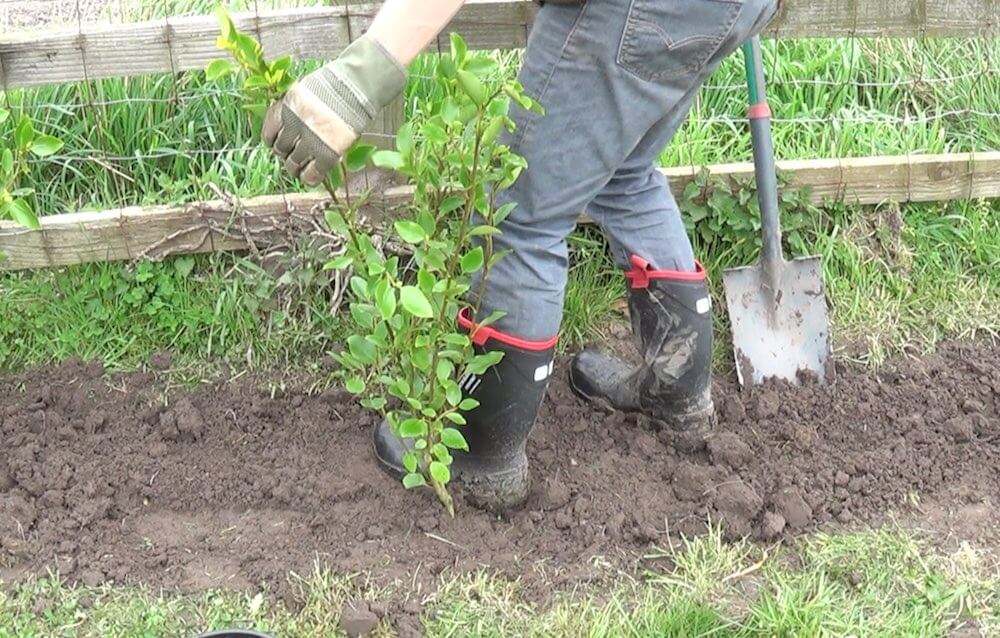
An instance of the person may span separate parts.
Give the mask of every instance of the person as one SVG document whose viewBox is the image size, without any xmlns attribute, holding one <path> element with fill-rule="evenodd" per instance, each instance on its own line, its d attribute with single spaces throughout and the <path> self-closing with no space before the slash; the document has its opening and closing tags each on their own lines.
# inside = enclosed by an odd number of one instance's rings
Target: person
<svg viewBox="0 0 1000 638">
<path fill-rule="evenodd" d="M 764 28 L 778 10 L 778 0 L 551 0 L 543 3 L 530 33 L 519 80 L 544 109 L 544 114 L 512 109 L 516 130 L 500 140 L 527 160 L 528 166 L 511 188 L 498 194 L 498 204 L 517 203 L 495 240 L 497 248 L 512 251 L 491 269 L 480 306 L 482 317 L 501 310 L 504 318 L 484 328 L 465 312 L 457 319 L 481 350 L 503 350 L 504 359 L 481 378 L 463 378 L 462 391 L 480 401 L 463 430 L 471 450 L 456 454 L 451 474 L 474 504 L 500 510 L 523 503 L 529 493 L 525 444 L 551 377 L 567 279 L 567 238 L 583 210 L 604 230 L 614 259 L 627 280 L 630 316 L 642 363 L 634 367 L 597 349 L 587 348 L 573 359 L 569 373 L 572 388 L 582 397 L 622 410 L 644 412 L 662 423 L 680 445 L 698 444 L 715 422 L 711 394 L 712 327 L 711 304 L 704 268 L 697 262 L 665 176 L 657 170 L 657 158 L 683 122 L 706 79 L 731 52 Z M 407 65 L 436 38 L 463 4 L 462 0 L 386 0 L 366 33 L 333 61 L 299 81 L 265 117 L 264 138 L 292 174 L 311 184 L 318 183 L 381 110 L 405 88 Z M 375 430 L 375 456 L 386 470 L 401 476 L 404 445 L 384 422 Z"/>
</svg>

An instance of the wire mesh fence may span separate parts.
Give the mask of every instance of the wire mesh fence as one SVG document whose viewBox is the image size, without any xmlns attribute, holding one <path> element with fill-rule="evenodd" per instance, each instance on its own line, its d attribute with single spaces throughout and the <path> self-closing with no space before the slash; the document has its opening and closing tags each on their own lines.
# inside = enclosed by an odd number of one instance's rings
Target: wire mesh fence
<svg viewBox="0 0 1000 638">
<path fill-rule="evenodd" d="M 197 70 L 182 71 L 177 62 L 193 43 L 180 26 L 186 17 L 209 14 L 215 3 L 207 0 L 0 0 L 0 63 L 11 64 L 13 54 L 3 55 L 6 40 L 17 43 L 60 27 L 80 34 L 80 40 L 61 40 L 79 60 L 80 81 L 28 87 L 12 86 L 2 65 L 4 105 L 31 114 L 40 128 L 65 140 L 62 152 L 33 167 L 32 181 L 39 186 L 37 208 L 43 213 L 189 201 L 213 196 L 219 190 L 243 196 L 296 191 L 299 187 L 285 179 L 265 148 L 261 148 L 240 106 L 238 88 L 232 81 L 210 82 Z M 776 28 L 764 48 L 775 120 L 775 148 L 780 159 L 847 158 L 872 156 L 991 151 L 1000 149 L 1000 41 L 996 38 L 942 38 L 929 36 L 928 21 L 910 26 L 911 38 L 869 38 L 858 12 L 878 10 L 876 3 L 853 3 L 853 27 L 846 37 L 800 39 L 792 36 L 805 31 Z M 751 160 L 751 145 L 745 122 L 747 104 L 741 60 L 738 53 L 725 62 L 706 85 L 683 128 L 660 158 L 664 166 L 696 166 Z M 156 24 L 164 25 L 148 47 L 165 55 L 161 73 L 97 79 L 91 67 L 114 44 L 115 25 Z M 490 33 L 525 40 L 533 9 L 491 13 L 481 4 L 475 29 L 479 42 L 490 42 Z M 434 52 L 414 62 L 403 108 L 409 114 L 434 95 Z M 346 43 L 361 34 L 375 7 L 335 4 L 343 19 L 324 28 Z M 228 8 L 247 12 L 248 24 L 260 26 L 275 10 L 321 7 L 322 3 L 279 0 L 241 0 Z M 520 49 L 479 51 L 498 60 L 498 75 L 508 77 L 518 72 Z M 282 42 L 292 51 L 314 52 L 308 41 Z M 212 46 L 215 37 L 207 31 L 196 42 L 199 51 Z M 295 69 L 304 74 L 321 62 L 302 59 Z M 96 42 L 82 36 L 102 30 L 112 36 Z M 391 130 L 374 130 L 368 137 L 391 139 Z M 323 37 L 312 26 L 300 39 Z M 885 11 L 897 11 L 899 2 L 886 2 Z M 808 2 L 786 2 L 786 12 Z M 952 3 L 956 14 L 969 8 Z M 318 50 L 333 50 L 337 46 L 327 43 Z M 31 55 L 46 54 L 43 46 Z M 68 55 L 59 48 L 52 55 Z"/>
</svg>

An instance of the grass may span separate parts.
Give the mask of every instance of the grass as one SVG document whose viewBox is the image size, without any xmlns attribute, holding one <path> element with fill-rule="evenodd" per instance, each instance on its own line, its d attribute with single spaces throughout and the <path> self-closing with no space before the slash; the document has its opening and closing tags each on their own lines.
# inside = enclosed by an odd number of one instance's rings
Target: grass
<svg viewBox="0 0 1000 638">
<path fill-rule="evenodd" d="M 179 367 L 195 370 L 213 360 L 243 367 L 310 368 L 341 335 L 330 309 L 329 291 L 317 283 L 312 266 L 295 272 L 312 282 L 305 285 L 282 283 L 236 256 L 216 255 L 152 265 L 100 264 L 0 277 L 0 370 L 79 356 L 103 358 L 112 368 L 132 368 L 162 349 L 175 352 Z M 44 212 L 185 201 L 214 196 L 209 184 L 245 196 L 297 190 L 252 136 L 232 86 L 212 86 L 198 73 L 107 80 L 6 93 L 10 105 L 31 112 L 46 130 L 64 138 L 67 147 L 53 165 L 34 165 L 32 179 L 39 185 L 38 208 Z M 767 42 L 765 51 L 774 105 L 776 146 L 782 157 L 798 158 L 1000 149 L 1000 83 L 985 71 L 1000 47 L 997 41 L 837 40 Z M 1000 243 L 996 203 L 958 202 L 858 210 L 835 206 L 802 212 L 811 227 L 799 251 L 822 254 L 841 356 L 877 365 L 898 352 L 928 350 L 942 339 L 1000 333 L 997 256 Z M 749 160 L 750 140 L 743 123 L 746 105 L 740 55 L 727 60 L 707 85 L 690 118 L 661 158 L 664 165 Z M 573 253 L 563 332 L 565 349 L 601 338 L 607 323 L 618 316 L 624 287 L 597 232 L 584 228 L 571 239 Z M 756 254 L 746 251 L 747 232 L 731 233 L 720 241 L 695 240 L 699 257 L 708 265 L 721 309 L 721 269 L 751 262 Z M 432 55 L 415 61 L 405 103 L 410 112 L 435 95 Z M 128 19 L 156 19 L 161 11 L 199 11 L 205 7 L 169 4 L 129 12 Z M 519 52 L 494 53 L 502 76 L 513 75 L 521 62 Z M 718 312 L 719 366 L 730 361 L 726 317 Z M 714 207 L 710 220 L 735 213 Z"/>
<path fill-rule="evenodd" d="M 422 624 L 428 636 L 505 636 L 674 637 L 943 636 L 952 628 L 976 624 L 986 637 L 1000 632 L 1000 573 L 990 558 L 965 549 L 953 553 L 931 547 L 925 540 L 898 529 L 806 537 L 789 549 L 725 543 L 718 532 L 685 541 L 659 556 L 675 566 L 668 571 L 649 570 L 640 580 L 620 579 L 608 589 L 553 593 L 546 601 L 533 600 L 518 582 L 484 572 L 459 576 L 444 574 L 436 590 L 420 596 Z M 53 575 L 0 589 L 0 637 L 85 636 L 116 638 L 183 636 L 210 629 L 250 627 L 285 638 L 341 635 L 336 630 L 343 605 L 354 600 L 402 602 L 415 594 L 401 584 L 378 589 L 361 578 L 350 579 L 319 571 L 305 578 L 291 576 L 301 608 L 291 610 L 267 591 L 242 593 L 210 592 L 188 595 L 107 586 L 96 589 L 68 586 Z M 391 614 L 373 635 L 394 635 Z"/>
</svg>

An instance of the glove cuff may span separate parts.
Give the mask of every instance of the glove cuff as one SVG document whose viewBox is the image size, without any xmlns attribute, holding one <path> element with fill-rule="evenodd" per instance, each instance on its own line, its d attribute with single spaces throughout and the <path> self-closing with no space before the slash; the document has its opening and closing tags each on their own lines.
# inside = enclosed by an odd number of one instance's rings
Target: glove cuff
<svg viewBox="0 0 1000 638">
<path fill-rule="evenodd" d="M 364 132 L 376 115 L 404 90 L 407 78 L 406 71 L 376 39 L 366 35 L 347 46 L 338 58 L 302 80 L 302 84 L 335 112 L 359 135 Z"/>
</svg>

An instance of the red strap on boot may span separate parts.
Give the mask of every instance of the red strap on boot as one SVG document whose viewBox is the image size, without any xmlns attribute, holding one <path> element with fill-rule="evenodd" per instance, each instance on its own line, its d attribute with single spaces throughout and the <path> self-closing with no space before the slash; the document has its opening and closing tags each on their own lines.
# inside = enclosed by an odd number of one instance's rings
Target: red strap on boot
<svg viewBox="0 0 1000 638">
<path fill-rule="evenodd" d="M 651 280 L 658 279 L 667 279 L 683 281 L 704 281 L 708 275 L 700 262 L 696 261 L 696 272 L 691 272 L 664 270 L 652 270 L 648 261 L 634 254 L 631 258 L 632 270 L 626 272 L 625 277 L 630 283 L 631 289 L 644 289 L 648 288 Z"/>
<path fill-rule="evenodd" d="M 472 342 L 479 346 L 484 346 L 491 339 L 522 350 L 536 352 L 548 350 L 554 347 L 558 341 L 558 335 L 544 341 L 534 341 L 521 339 L 495 329 L 489 326 L 480 326 L 472 321 L 469 317 L 470 308 L 466 307 L 459 311 L 457 319 L 460 326 L 469 331 Z"/>
</svg>

